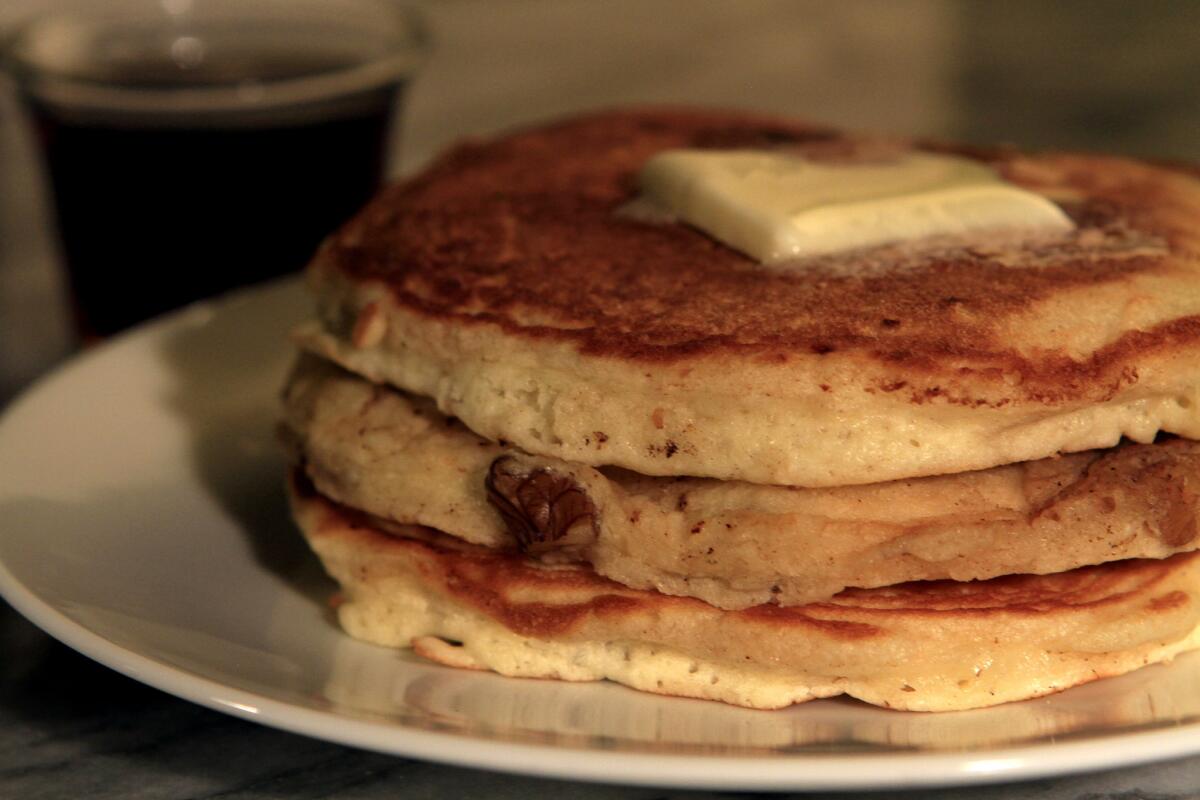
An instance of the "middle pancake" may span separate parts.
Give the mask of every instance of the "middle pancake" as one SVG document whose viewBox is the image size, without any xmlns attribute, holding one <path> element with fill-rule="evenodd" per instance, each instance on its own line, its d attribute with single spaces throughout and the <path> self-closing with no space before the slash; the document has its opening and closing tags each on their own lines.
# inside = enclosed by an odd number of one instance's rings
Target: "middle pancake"
<svg viewBox="0 0 1200 800">
<path fill-rule="evenodd" d="M 284 431 L 320 493 L 388 522 L 427 525 L 475 544 L 525 552 L 551 562 L 590 562 L 597 573 L 631 587 L 696 598 L 732 610 L 772 601 L 788 606 L 826 599 L 847 587 L 871 588 L 916 580 L 973 580 L 1017 573 L 1044 574 L 1127 558 L 1160 558 L 1196 548 L 1200 502 L 1200 443 L 1182 440 L 1130 445 L 959 474 L 838 488 L 809 489 L 694 478 L 661 478 L 531 456 L 505 444 L 487 441 L 438 411 L 430 401 L 373 384 L 309 356 L 299 361 L 286 389 Z"/>
</svg>

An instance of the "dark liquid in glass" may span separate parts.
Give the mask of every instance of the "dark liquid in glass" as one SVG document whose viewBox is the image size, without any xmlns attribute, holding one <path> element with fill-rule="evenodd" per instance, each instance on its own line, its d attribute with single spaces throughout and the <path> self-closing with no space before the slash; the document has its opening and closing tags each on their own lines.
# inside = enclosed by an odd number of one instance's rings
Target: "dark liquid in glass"
<svg viewBox="0 0 1200 800">
<path fill-rule="evenodd" d="M 251 121 L 238 112 L 210 112 L 193 126 L 175 116 L 166 124 L 145 116 L 135 119 L 66 113 L 32 99 L 32 109 L 48 161 L 79 331 L 86 338 L 108 335 L 151 316 L 221 291 L 301 269 L 324 237 L 354 213 L 375 191 L 383 174 L 389 123 L 400 88 L 387 86 L 301 117 L 291 114 L 276 121 L 260 114 Z M 163 86 L 179 70 L 143 65 L 129 73 L 128 84 Z M 315 70 L 310 64 L 271 64 L 270 74 L 301 74 Z"/>
</svg>

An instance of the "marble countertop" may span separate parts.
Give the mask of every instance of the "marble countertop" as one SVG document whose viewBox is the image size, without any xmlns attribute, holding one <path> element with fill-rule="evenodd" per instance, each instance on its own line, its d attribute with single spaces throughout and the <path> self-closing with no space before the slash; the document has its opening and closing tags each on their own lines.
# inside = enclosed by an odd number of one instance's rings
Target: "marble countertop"
<svg viewBox="0 0 1200 800">
<path fill-rule="evenodd" d="M 440 765 L 357 750 L 267 728 L 188 703 L 115 673 L 48 637 L 0 602 L 0 797 L 15 799 L 163 800 L 305 798 L 369 800 L 373 798 L 526 798 L 551 796 L 564 800 L 649 800 L 653 798 L 710 798 L 743 796 L 555 781 Z M 1059 779 L 987 787 L 840 795 L 845 798 L 927 798 L 939 800 L 1174 800 L 1200 797 L 1200 757 L 1140 767 Z"/>
<path fill-rule="evenodd" d="M 396 170 L 408 171 L 450 140 L 573 110 L 625 102 L 697 102 L 769 109 L 860 127 L 971 138 L 1010 139 L 1037 146 L 1078 146 L 1200 158 L 1200 140 L 1185 134 L 1200 129 L 1200 51 L 1186 37 L 1200 22 L 1200 5 L 1163 0 L 1154 19 L 1130 18 L 1135 5 L 1060 3 L 957 4 L 949 0 L 859 0 L 844 5 L 810 0 L 758 0 L 735 4 L 701 0 L 615 0 L 601 4 L 580 0 L 447 0 L 427 7 L 438 48 L 410 97 Z M 0 798 L 318 798 L 455 797 L 666 798 L 731 796 L 544 780 L 447 766 L 365 752 L 259 726 L 190 704 L 126 678 L 58 644 L 0 602 Z M 64 310 L 53 229 L 38 161 L 11 98 L 0 104 L 0 404 L 71 353 L 74 346 Z M 1022 784 L 842 797 L 903 797 L 1065 800 L 1168 800 L 1200 797 L 1200 756 L 1135 768 Z M 1103 56 L 1118 45 L 1128 57 L 1118 62 Z"/>
</svg>

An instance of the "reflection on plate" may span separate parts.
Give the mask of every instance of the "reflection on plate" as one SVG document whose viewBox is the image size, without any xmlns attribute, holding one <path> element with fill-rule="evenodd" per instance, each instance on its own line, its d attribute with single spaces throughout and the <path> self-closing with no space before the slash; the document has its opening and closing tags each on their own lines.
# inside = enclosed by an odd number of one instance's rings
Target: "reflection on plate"
<svg viewBox="0 0 1200 800">
<path fill-rule="evenodd" d="M 271 725 L 361 747 L 469 765 L 568 778 L 714 788 L 890 787 L 1004 780 L 1128 764 L 1200 751 L 1200 654 L 1046 698 L 977 711 L 927 715 L 886 711 L 839 698 L 772 713 L 642 694 L 611 684 L 573 684 L 513 679 L 428 665 L 408 655 L 352 641 L 339 633 L 326 606 L 330 585 L 287 519 L 281 485 L 283 462 L 273 434 L 277 390 L 291 357 L 285 334 L 305 313 L 306 302 L 296 282 L 282 282 L 187 310 L 95 349 L 34 387 L 0 419 L 0 594 L 56 637 L 109 666 L 179 696 Z"/>
</svg>

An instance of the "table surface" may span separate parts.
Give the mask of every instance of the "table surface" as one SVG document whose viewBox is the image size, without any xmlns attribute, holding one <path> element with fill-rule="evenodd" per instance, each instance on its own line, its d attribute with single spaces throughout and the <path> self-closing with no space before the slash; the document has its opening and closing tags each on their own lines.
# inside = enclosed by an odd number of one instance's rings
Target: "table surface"
<svg viewBox="0 0 1200 800">
<path fill-rule="evenodd" d="M 449 0 L 427 7 L 438 48 L 410 96 L 396 171 L 408 171 L 450 140 L 575 110 L 624 102 L 697 102 L 769 109 L 865 128 L 1199 158 L 1200 49 L 1193 46 L 1200 5 L 1183 0 L 1162 0 L 1153 19 L 1141 19 L 1134 4 L 1044 3 L 961 4 L 948 0 L 860 0 L 842 5 L 812 0 L 758 0 L 735 4 L 690 0 L 611 0 Z M 446 766 L 364 752 L 262 727 L 181 701 L 112 672 L 51 639 L 0 602 L 0 798 L 229 798 L 522 797 L 552 793 L 562 798 L 714 797 L 718 795 L 552 781 Z M 0 96 L 0 404 L 75 348 L 63 304 L 53 227 L 39 165 L 11 96 Z M 1200 797 L 1200 757 L 1117 771 L 996 787 L 896 793 L 892 797 L 1166 800 Z"/>
<path fill-rule="evenodd" d="M 113 672 L 46 636 L 4 604 L 0 608 L 0 798 L 75 798 L 141 800 L 307 798 L 369 799 L 374 798 L 473 797 L 520 798 L 552 796 L 564 800 L 734 797 L 741 796 L 565 782 L 445 766 L 362 751 L 264 727 L 182 701 Z M 1200 757 L 1128 769 L 1058 779 L 987 787 L 846 795 L 842 797 L 920 797 L 950 800 L 1177 800 L 1200 797 Z"/>
</svg>

